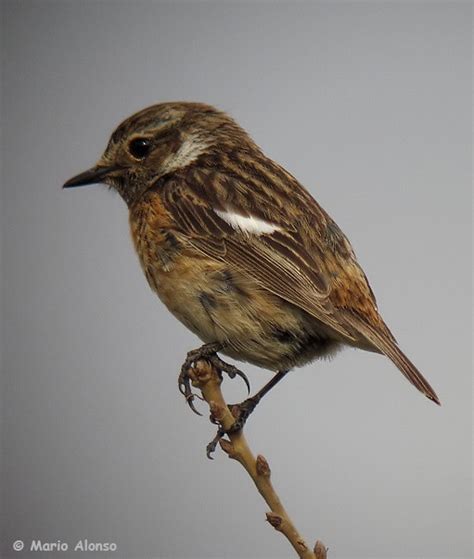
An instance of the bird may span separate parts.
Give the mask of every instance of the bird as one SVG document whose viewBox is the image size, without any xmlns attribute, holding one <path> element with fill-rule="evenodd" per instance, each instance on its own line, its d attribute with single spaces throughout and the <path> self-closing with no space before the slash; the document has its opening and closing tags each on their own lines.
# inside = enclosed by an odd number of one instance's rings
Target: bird
<svg viewBox="0 0 474 559">
<path fill-rule="evenodd" d="M 131 236 L 143 271 L 150 286 L 173 315 L 205 343 L 188 354 L 179 376 L 179 388 L 195 412 L 188 371 L 200 359 L 208 359 L 231 377 L 240 376 L 248 383 L 246 376 L 236 367 L 223 361 L 218 352 L 238 361 L 250 363 L 273 372 L 273 377 L 262 389 L 239 405 L 234 430 L 241 429 L 259 401 L 291 370 L 336 353 L 347 346 L 385 355 L 421 393 L 438 405 L 440 400 L 426 379 L 403 352 L 379 312 L 374 294 L 349 241 L 336 223 L 298 180 L 283 167 L 268 157 L 243 128 L 227 113 L 208 104 L 184 101 L 159 103 L 133 114 L 116 127 L 98 164 L 66 181 L 64 188 L 102 183 L 119 193 L 128 207 Z"/>
</svg>

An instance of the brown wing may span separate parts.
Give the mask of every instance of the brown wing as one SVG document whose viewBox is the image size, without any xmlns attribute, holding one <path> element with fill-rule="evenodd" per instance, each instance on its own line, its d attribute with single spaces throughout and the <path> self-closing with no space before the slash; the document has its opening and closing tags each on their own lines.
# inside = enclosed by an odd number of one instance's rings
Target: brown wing
<svg viewBox="0 0 474 559">
<path fill-rule="evenodd" d="M 356 260 L 350 244 L 338 227 L 301 186 L 295 181 L 296 197 L 287 196 L 288 204 L 284 207 L 267 208 L 261 205 L 251 208 L 248 202 L 240 204 L 236 192 L 245 193 L 245 187 L 236 177 L 220 177 L 214 172 L 213 181 L 221 188 L 213 189 L 213 198 L 204 195 L 202 190 L 185 178 L 177 176 L 161 183 L 158 188 L 162 201 L 177 227 L 194 247 L 208 256 L 227 263 L 252 276 L 265 289 L 302 309 L 330 328 L 348 343 L 382 353 L 389 357 L 412 384 L 433 401 L 439 403 L 436 394 L 427 381 L 397 346 L 395 339 L 377 311 L 375 298 L 365 275 Z M 245 217 L 256 216 L 274 223 L 280 228 L 272 233 L 256 234 L 247 233 L 232 227 L 216 211 L 232 211 Z M 223 184 L 234 191 L 223 189 Z"/>
<path fill-rule="evenodd" d="M 314 235 L 307 220 L 302 222 L 303 214 L 292 218 L 281 211 L 274 213 L 271 218 L 259 208 L 251 213 L 249 208 L 238 204 L 237 197 L 206 200 L 202 194 L 191 187 L 188 182 L 178 177 L 173 177 L 158 187 L 163 204 L 173 217 L 174 224 L 187 238 L 189 243 L 210 257 L 223 261 L 247 273 L 257 280 L 264 289 L 301 308 L 331 328 L 350 343 L 356 343 L 360 337 L 352 326 L 341 321 L 332 298 L 338 266 L 336 261 L 330 263 L 325 255 L 326 248 L 311 240 L 311 233 L 318 239 L 320 234 Z M 243 216 L 256 215 L 277 225 L 280 229 L 270 234 L 250 234 L 232 227 L 216 211 L 228 210 Z M 235 184 L 236 180 L 225 176 L 226 186 L 231 186 L 230 181 L 234 181 L 234 192 L 243 188 L 241 184 Z M 330 238 L 327 245 L 335 251 L 334 238 Z M 333 236 L 335 224 L 331 223 Z M 346 249 L 345 258 L 350 257 Z M 214 174 L 213 181 L 218 180 Z M 371 293 L 367 286 L 370 298 Z"/>
</svg>

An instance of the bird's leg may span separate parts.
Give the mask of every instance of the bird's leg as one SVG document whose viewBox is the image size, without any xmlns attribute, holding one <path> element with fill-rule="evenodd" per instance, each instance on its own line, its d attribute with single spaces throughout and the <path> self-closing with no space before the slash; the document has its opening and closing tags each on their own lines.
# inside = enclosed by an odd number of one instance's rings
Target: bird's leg
<svg viewBox="0 0 474 559">
<path fill-rule="evenodd" d="M 223 348 L 222 344 L 216 342 L 205 344 L 197 349 L 188 352 L 186 359 L 181 368 L 178 380 L 179 391 L 184 395 L 189 406 L 197 415 L 202 415 L 195 407 L 193 402 L 196 395 L 191 388 L 191 380 L 189 374 L 189 370 L 201 359 L 206 360 L 215 367 L 218 371 L 226 373 L 231 378 L 238 376 L 243 379 L 247 387 L 248 392 L 250 392 L 250 385 L 247 376 L 241 371 L 234 366 L 223 361 L 216 353 Z"/>
<path fill-rule="evenodd" d="M 251 413 L 252 413 L 257 405 L 265 395 L 285 377 L 288 372 L 288 370 L 277 372 L 268 383 L 267 383 L 253 396 L 248 398 L 239 404 L 234 404 L 229 406 L 234 416 L 236 416 L 236 420 L 228 432 L 236 432 L 242 429 Z"/>
<path fill-rule="evenodd" d="M 248 418 L 254 410 L 257 405 L 266 394 L 281 380 L 285 377 L 288 372 L 288 370 L 277 372 L 268 383 L 267 383 L 253 396 L 248 398 L 239 404 L 229 405 L 229 408 L 236 419 L 230 429 L 225 430 L 221 427 L 219 428 L 215 437 L 207 446 L 206 451 L 208 458 L 212 458 L 211 456 L 214 451 L 219 441 L 224 435 L 238 432 L 243 428 Z"/>
</svg>

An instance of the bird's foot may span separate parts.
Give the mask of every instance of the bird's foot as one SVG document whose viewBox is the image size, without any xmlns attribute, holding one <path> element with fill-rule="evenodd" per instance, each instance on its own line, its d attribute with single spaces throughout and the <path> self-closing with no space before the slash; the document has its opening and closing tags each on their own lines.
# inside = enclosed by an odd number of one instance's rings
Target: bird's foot
<svg viewBox="0 0 474 559">
<path fill-rule="evenodd" d="M 199 360 L 205 360 L 211 364 L 221 373 L 226 373 L 232 379 L 237 376 L 243 379 L 247 388 L 249 394 L 250 386 L 249 381 L 246 375 L 236 367 L 223 361 L 216 353 L 222 349 L 222 345 L 218 343 L 212 343 L 204 345 L 197 349 L 188 352 L 186 359 L 181 368 L 178 380 L 179 390 L 184 396 L 191 409 L 198 415 L 203 415 L 194 407 L 194 398 L 203 399 L 191 390 L 192 381 L 190 377 L 190 371 Z"/>
<path fill-rule="evenodd" d="M 228 434 L 235 433 L 243 429 L 249 417 L 252 413 L 259 402 L 261 398 L 254 396 L 248 398 L 239 404 L 231 404 L 228 406 L 232 414 L 236 418 L 231 428 L 227 432 Z"/>
<path fill-rule="evenodd" d="M 245 425 L 247 420 L 256 407 L 260 400 L 260 397 L 255 396 L 248 398 L 239 404 L 232 404 L 228 406 L 232 414 L 236 419 L 230 428 L 226 430 L 221 427 L 219 427 L 216 435 L 212 441 L 207 445 L 206 450 L 207 457 L 211 459 L 219 441 L 226 435 L 237 433 L 242 430 Z"/>
</svg>

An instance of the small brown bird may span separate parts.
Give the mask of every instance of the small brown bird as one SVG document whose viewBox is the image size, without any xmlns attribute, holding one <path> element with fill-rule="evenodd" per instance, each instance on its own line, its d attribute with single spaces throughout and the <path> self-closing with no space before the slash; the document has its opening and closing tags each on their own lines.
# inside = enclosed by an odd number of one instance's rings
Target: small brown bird
<svg viewBox="0 0 474 559">
<path fill-rule="evenodd" d="M 335 352 L 346 345 L 384 354 L 395 364 L 411 383 L 430 399 L 439 404 L 438 396 L 422 375 L 404 354 L 378 312 L 374 295 L 347 239 L 337 225 L 293 176 L 266 156 L 243 129 L 225 113 L 205 104 L 185 102 L 170 102 L 149 107 L 128 118 L 114 131 L 103 155 L 96 166 L 66 182 L 64 188 L 103 182 L 118 192 L 128 205 L 132 238 L 148 282 L 171 312 L 207 344 L 189 354 L 178 381 L 191 406 L 193 397 L 187 373 L 189 367 L 201 357 L 214 361 L 232 377 L 241 372 L 217 358 L 217 352 L 278 372 L 255 396 L 241 403 L 241 415 L 234 428 L 240 428 L 261 397 L 291 369 Z"/>
</svg>

